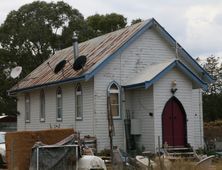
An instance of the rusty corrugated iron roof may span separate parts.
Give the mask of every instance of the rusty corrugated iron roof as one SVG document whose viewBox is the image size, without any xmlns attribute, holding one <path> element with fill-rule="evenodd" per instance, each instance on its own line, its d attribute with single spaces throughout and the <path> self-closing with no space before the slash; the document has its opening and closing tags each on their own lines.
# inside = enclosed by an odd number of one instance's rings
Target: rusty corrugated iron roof
<svg viewBox="0 0 222 170">
<path fill-rule="evenodd" d="M 46 85 L 61 83 L 70 80 L 79 79 L 97 67 L 101 62 L 103 60 L 107 58 L 120 48 L 122 46 L 134 35 L 148 23 L 152 20 L 150 19 L 122 29 L 100 36 L 84 42 L 79 44 L 79 55 L 86 55 L 87 59 L 84 69 L 77 71 L 72 70 L 73 59 L 73 47 L 69 47 L 65 49 L 58 51 L 34 70 L 27 76 L 11 89 L 10 88 L 9 93 L 11 93 L 39 87 Z M 57 74 L 54 73 L 51 68 L 55 68 L 56 64 L 62 60 L 68 61 L 65 66 L 63 70 Z"/>
</svg>

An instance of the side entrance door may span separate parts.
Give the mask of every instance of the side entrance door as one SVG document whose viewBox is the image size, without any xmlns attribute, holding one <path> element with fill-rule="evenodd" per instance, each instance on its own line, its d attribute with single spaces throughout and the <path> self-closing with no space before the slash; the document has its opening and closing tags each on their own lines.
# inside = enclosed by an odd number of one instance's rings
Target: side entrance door
<svg viewBox="0 0 222 170">
<path fill-rule="evenodd" d="M 166 104 L 162 115 L 163 139 L 163 143 L 167 143 L 169 147 L 170 146 L 177 147 L 181 147 L 185 146 L 187 141 L 186 142 L 187 137 L 186 130 L 186 114 L 181 103 L 180 102 L 176 97 L 172 97 Z"/>
</svg>

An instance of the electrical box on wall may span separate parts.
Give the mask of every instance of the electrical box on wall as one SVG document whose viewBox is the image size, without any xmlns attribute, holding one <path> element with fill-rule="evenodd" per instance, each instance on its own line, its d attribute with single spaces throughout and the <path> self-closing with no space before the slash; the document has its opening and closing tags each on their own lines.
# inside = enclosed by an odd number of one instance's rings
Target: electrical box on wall
<svg viewBox="0 0 222 170">
<path fill-rule="evenodd" d="M 131 119 L 131 135 L 141 135 L 141 120 L 139 119 Z"/>
</svg>

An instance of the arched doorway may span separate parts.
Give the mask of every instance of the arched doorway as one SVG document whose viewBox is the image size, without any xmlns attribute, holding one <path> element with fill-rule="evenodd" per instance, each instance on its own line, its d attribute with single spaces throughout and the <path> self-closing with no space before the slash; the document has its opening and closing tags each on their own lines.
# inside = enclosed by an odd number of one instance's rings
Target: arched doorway
<svg viewBox="0 0 222 170">
<path fill-rule="evenodd" d="M 181 103 L 177 98 L 173 96 L 171 99 L 169 99 L 164 108 L 162 116 L 162 120 L 163 140 L 163 144 L 167 142 L 168 146 L 178 147 L 182 147 L 186 145 L 187 143 L 186 121 L 186 114 L 183 107 Z"/>
</svg>

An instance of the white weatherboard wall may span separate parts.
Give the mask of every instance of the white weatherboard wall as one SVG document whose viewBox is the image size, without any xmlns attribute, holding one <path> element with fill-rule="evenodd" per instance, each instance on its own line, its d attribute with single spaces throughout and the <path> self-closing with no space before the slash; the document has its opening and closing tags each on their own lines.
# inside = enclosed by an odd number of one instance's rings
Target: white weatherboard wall
<svg viewBox="0 0 222 170">
<path fill-rule="evenodd" d="M 175 68 L 169 72 L 157 82 L 154 85 L 154 110 L 155 126 L 155 139 L 156 149 L 158 146 L 158 136 L 160 136 L 160 143 L 162 146 L 162 113 L 165 105 L 168 100 L 172 97 L 172 93 L 170 92 L 172 81 L 176 80 L 177 86 L 176 86 L 178 90 L 176 91 L 175 95 L 181 103 L 183 106 L 186 113 L 187 121 L 187 133 L 188 143 L 190 143 L 192 147 L 193 146 L 195 145 L 194 137 L 195 133 L 195 124 L 194 126 L 195 120 L 193 119 L 194 115 L 192 105 L 192 82 L 181 72 L 177 69 Z"/>
<path fill-rule="evenodd" d="M 203 120 L 202 103 L 202 93 L 201 89 L 194 89 L 192 92 L 192 107 L 193 111 L 194 127 L 194 139 L 195 143 L 194 148 L 196 149 L 205 147 L 204 146 L 203 135 Z"/>
<path fill-rule="evenodd" d="M 149 115 L 149 113 L 153 113 L 153 89 L 152 87 L 148 89 L 141 88 L 141 89 L 132 90 L 128 90 L 127 93 L 131 93 L 131 99 L 128 105 L 130 105 L 132 109 L 128 108 L 132 114 L 131 117 L 132 118 L 138 119 L 140 120 L 141 130 L 141 135 L 136 135 L 135 137 L 137 145 L 138 148 L 147 150 L 151 151 L 155 151 L 154 148 L 155 148 L 154 141 L 154 119 L 153 117 Z"/>
<path fill-rule="evenodd" d="M 25 130 L 40 130 L 52 128 L 56 127 L 65 128 L 72 128 L 76 129 L 80 131 L 81 135 L 93 135 L 93 109 L 94 105 L 93 104 L 93 80 L 87 82 L 83 82 L 81 83 L 83 91 L 83 106 L 84 104 L 83 113 L 83 120 L 75 122 L 75 90 L 76 84 L 71 84 L 61 85 L 62 90 L 63 106 L 63 121 L 56 121 L 56 91 L 57 87 L 52 87 L 44 88 L 45 96 L 45 109 L 46 117 L 45 122 L 40 122 L 40 105 L 39 94 L 40 90 L 36 90 L 31 92 L 29 92 L 30 96 L 31 106 L 31 118 L 30 123 L 24 123 L 25 118 L 24 117 L 25 113 L 24 106 L 25 105 L 24 98 L 24 94 L 18 95 L 18 104 L 17 108 L 20 113 L 18 117 L 18 131 Z"/>
<path fill-rule="evenodd" d="M 161 62 L 170 61 L 175 58 L 175 52 L 159 35 L 154 29 L 150 29 L 143 34 L 134 42 L 125 49 L 121 54 L 117 56 L 94 76 L 94 90 L 95 112 L 95 130 L 98 141 L 98 149 L 100 150 L 105 148 L 109 148 L 108 124 L 107 121 L 107 109 L 106 105 L 107 99 L 107 88 L 109 84 L 113 81 L 117 82 L 119 85 L 123 85 L 137 74 L 142 71 L 150 65 L 156 64 Z M 124 115 L 122 115 L 122 118 L 118 120 L 114 120 L 115 132 L 114 140 L 114 144 L 124 149 Z M 148 140 L 146 136 L 141 140 Z M 124 113 L 123 109 L 121 112 Z M 151 126 L 151 124 L 148 125 Z"/>
</svg>

